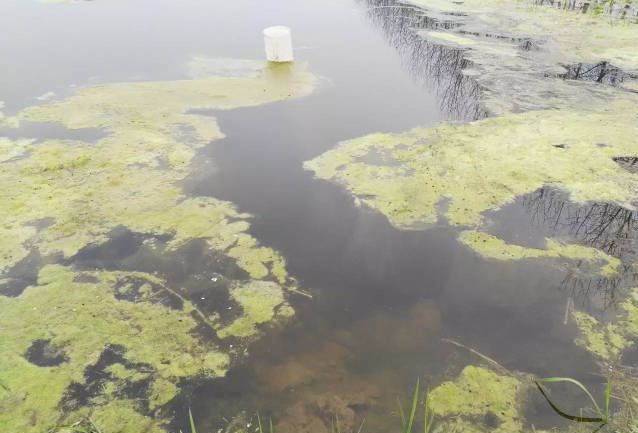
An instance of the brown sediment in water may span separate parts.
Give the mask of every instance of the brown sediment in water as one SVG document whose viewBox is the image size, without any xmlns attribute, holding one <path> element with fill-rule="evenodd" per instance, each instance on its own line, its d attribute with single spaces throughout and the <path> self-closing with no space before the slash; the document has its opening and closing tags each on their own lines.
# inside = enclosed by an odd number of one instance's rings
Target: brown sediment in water
<svg viewBox="0 0 638 433">
<path fill-rule="evenodd" d="M 259 395 L 290 396 L 276 414 L 276 431 L 291 432 L 326 433 L 331 431 L 331 425 L 337 415 L 343 431 L 356 431 L 363 419 L 379 418 L 380 425 L 394 425 L 394 420 L 387 419 L 387 404 L 395 405 L 395 401 L 389 390 L 396 390 L 397 383 L 402 383 L 401 371 L 390 371 L 386 368 L 374 369 L 369 373 L 355 373 L 352 367 L 362 363 L 381 363 L 384 358 L 383 353 L 399 358 L 413 351 L 421 351 L 436 344 L 435 338 L 440 326 L 440 313 L 432 302 L 421 301 L 408 311 L 407 317 L 384 313 L 378 313 L 371 317 L 357 321 L 347 328 L 340 328 L 328 333 L 319 330 L 318 335 L 307 335 L 300 350 L 291 353 L 282 346 L 282 356 L 277 355 L 279 344 L 276 339 L 268 342 L 268 349 L 273 359 L 261 356 L 252 361 L 260 386 Z M 385 421 L 377 414 L 382 408 L 386 417 Z"/>
</svg>

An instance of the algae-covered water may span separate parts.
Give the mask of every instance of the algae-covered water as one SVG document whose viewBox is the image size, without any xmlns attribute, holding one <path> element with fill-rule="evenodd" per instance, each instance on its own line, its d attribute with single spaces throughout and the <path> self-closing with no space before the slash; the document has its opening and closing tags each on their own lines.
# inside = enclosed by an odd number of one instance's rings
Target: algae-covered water
<svg viewBox="0 0 638 433">
<path fill-rule="evenodd" d="M 189 408 L 201 432 L 256 432 L 258 412 L 282 433 L 327 433 L 337 418 L 343 431 L 389 432 L 399 430 L 398 396 L 407 404 L 417 378 L 428 389 L 437 432 L 581 431 L 555 414 L 534 387 L 532 377 L 569 376 L 584 382 L 599 397 L 607 375 L 615 376 L 612 429 L 629 432 L 637 406 L 638 302 L 636 258 L 638 178 L 638 28 L 635 4 L 549 5 L 502 0 L 435 0 L 221 1 L 115 0 L 68 1 L 4 0 L 0 5 L 0 24 L 6 37 L 0 44 L 0 102 L 0 432 L 72 431 L 69 425 L 123 433 L 189 431 Z M 292 64 L 266 64 L 261 29 L 282 23 L 293 28 L 296 61 Z M 577 388 L 553 386 L 551 395 L 566 412 L 592 415 L 589 401 Z"/>
</svg>

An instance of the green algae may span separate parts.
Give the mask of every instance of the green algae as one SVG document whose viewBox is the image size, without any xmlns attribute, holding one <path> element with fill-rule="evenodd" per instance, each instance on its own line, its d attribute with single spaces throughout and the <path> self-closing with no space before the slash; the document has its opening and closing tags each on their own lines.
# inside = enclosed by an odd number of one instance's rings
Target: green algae
<svg viewBox="0 0 638 433">
<path fill-rule="evenodd" d="M 634 343 L 626 338 L 621 327 L 617 324 L 609 323 L 605 325 L 601 325 L 598 320 L 586 313 L 582 312 L 574 312 L 572 316 L 578 327 L 581 334 L 575 341 L 577 345 L 585 348 L 597 356 L 607 361 L 617 361 L 625 349 L 632 346 Z"/>
<path fill-rule="evenodd" d="M 48 265 L 40 271 L 37 286 L 28 287 L 18 298 L 0 298 L 0 308 L 3 312 L 3 324 L 0 335 L 3 342 L 0 368 L 3 372 L 3 379 L 10 390 L 1 400 L 0 423 L 3 431 L 43 431 L 63 421 L 66 416 L 59 411 L 60 400 L 71 383 L 84 383 L 84 369 L 95 363 L 106 346 L 116 344 L 126 347 L 126 359 L 131 362 L 142 362 L 150 366 L 149 377 L 165 385 L 153 388 L 150 400 L 166 402 L 176 394 L 176 384 L 181 378 L 203 374 L 213 377 L 225 374 L 230 358 L 219 348 L 192 335 L 192 331 L 198 324 L 192 314 L 194 307 L 187 302 L 182 310 L 173 310 L 151 302 L 136 303 L 115 299 L 114 289 L 119 281 L 128 276 L 135 276 L 157 282 L 155 277 L 139 273 L 108 272 L 102 271 L 80 273 L 59 265 Z M 23 356 L 33 340 L 49 340 L 56 346 L 63 348 L 67 361 L 57 366 L 41 367 L 31 363 Z M 140 373 L 128 371 L 120 366 L 111 366 L 110 371 L 116 379 L 131 379 Z M 97 418 L 101 412 L 100 407 L 95 407 L 93 412 Z M 174 384 L 171 389 L 166 383 Z"/>
<path fill-rule="evenodd" d="M 258 76 L 263 67 L 263 62 L 254 60 L 242 59 L 196 56 L 189 61 L 186 68 L 189 77 L 198 79 L 209 77 L 212 75 L 220 77 L 235 77 L 252 78 Z"/>
<path fill-rule="evenodd" d="M 0 127 L 3 126 L 5 127 L 16 128 L 19 126 L 19 122 L 18 118 L 14 117 L 10 117 L 5 115 L 1 112 L 0 113 Z"/>
<path fill-rule="evenodd" d="M 633 336 L 638 337 L 638 289 L 634 289 L 630 297 L 621 304 L 621 308 L 623 309 L 625 314 L 624 325 L 626 327 L 628 334 Z"/>
<path fill-rule="evenodd" d="M 285 301 L 285 284 L 291 283 L 283 257 L 248 234 L 250 215 L 238 211 L 232 203 L 209 197 L 187 197 L 179 185 L 192 171 L 191 162 L 198 149 L 224 136 L 213 117 L 195 113 L 191 110 L 229 109 L 257 105 L 306 95 L 313 90 L 315 78 L 300 65 L 268 65 L 245 77 L 211 76 L 190 80 L 112 84 L 88 87 L 59 102 L 28 108 L 18 115 L 25 122 L 58 122 L 70 129 L 99 127 L 107 136 L 95 142 L 64 140 L 31 141 L 2 139 L 0 143 L 3 221 L 0 225 L 0 276 L 34 252 L 49 262 L 73 258 L 82 248 L 106 242 L 115 228 L 124 227 L 132 232 L 165 237 L 165 251 L 175 250 L 197 239 L 203 239 L 210 251 L 234 261 L 250 280 L 227 278 L 236 289 L 231 294 L 243 311 L 231 324 L 216 323 L 223 337 L 257 335 L 259 324 L 295 313 Z M 8 394 L 0 396 L 0 431 L 40 432 L 56 425 L 90 416 L 104 431 L 164 431 L 166 424 L 162 407 L 177 395 L 181 379 L 224 376 L 234 353 L 198 336 L 202 328 L 215 335 L 216 331 L 205 314 L 159 277 L 139 272 L 80 272 L 70 267 L 50 265 L 41 269 L 37 285 L 28 288 L 16 298 L 0 298 L 2 314 L 0 368 L 7 377 Z M 72 383 L 87 387 L 85 373 L 111 345 L 123 346 L 127 362 L 146 366 L 143 371 L 115 363 L 106 369 L 108 380 L 88 404 L 70 407 L 62 401 Z M 36 366 L 25 358 L 26 349 L 36 340 L 45 340 L 63 352 L 68 361 L 49 367 Z M 146 406 L 125 396 L 128 385 L 148 382 Z M 157 290 L 168 292 L 182 301 L 182 309 L 168 309 L 157 300 Z M 131 278 L 145 282 L 136 290 L 130 283 Z"/>
<path fill-rule="evenodd" d="M 120 400 L 112 400 L 97 408 L 85 408 L 77 412 L 77 417 L 83 419 L 90 418 L 92 424 L 98 427 L 102 431 L 107 431 L 110 433 L 128 433 L 133 432 L 156 433 L 165 433 L 168 426 L 166 420 L 156 419 L 142 415 L 132 408 L 132 401 Z"/>
<path fill-rule="evenodd" d="M 471 46 L 477 44 L 474 40 L 454 34 L 442 32 L 431 31 L 426 33 L 428 37 L 453 43 L 457 45 L 464 46 Z"/>
<path fill-rule="evenodd" d="M 606 276 L 612 276 L 618 273 L 621 263 L 619 259 L 611 256 L 595 248 L 571 244 L 566 244 L 556 239 L 546 239 L 546 249 L 530 248 L 512 244 L 508 244 L 498 237 L 479 231 L 466 230 L 460 233 L 459 238 L 460 242 L 478 253 L 483 257 L 501 260 L 515 260 L 539 258 L 559 258 L 573 260 L 582 260 L 593 263 L 605 263 L 600 269 L 600 274 Z"/>
<path fill-rule="evenodd" d="M 129 369 L 119 363 L 109 366 L 109 367 L 105 370 L 115 378 L 125 380 L 134 381 L 142 379 L 147 377 L 148 373 L 138 371 L 138 370 Z"/>
<path fill-rule="evenodd" d="M 2 163 L 22 156 L 28 151 L 29 147 L 33 140 L 24 139 L 16 140 L 11 140 L 5 137 L 0 137 L 0 163 Z"/>
<path fill-rule="evenodd" d="M 4 106 L 4 102 L 0 101 L 0 127 L 4 127 L 15 128 L 19 127 L 19 120 L 17 117 L 13 116 L 8 116 L 4 114 L 1 110 Z"/>
<path fill-rule="evenodd" d="M 599 320 L 591 315 L 581 311 L 573 311 L 572 316 L 579 330 L 580 335 L 575 340 L 576 344 L 584 348 L 602 360 L 615 363 L 620 360 L 625 350 L 633 346 L 638 339 L 638 289 L 634 289 L 628 297 L 620 303 L 618 314 L 609 320 Z"/>
<path fill-rule="evenodd" d="M 633 48 L 638 42 L 634 26 L 628 22 L 610 20 L 604 17 L 598 17 L 591 14 L 579 14 L 572 11 L 535 6 L 530 2 L 522 1 L 514 2 L 507 0 L 475 0 L 463 2 L 456 2 L 452 0 L 410 0 L 409 3 L 423 7 L 429 11 L 440 13 L 459 12 L 470 16 L 472 30 L 481 29 L 506 35 L 525 36 L 545 40 L 551 35 L 550 48 L 554 59 L 561 59 L 566 63 L 591 62 L 606 60 L 624 69 L 638 70 L 638 56 Z"/>
<path fill-rule="evenodd" d="M 317 177 L 340 182 L 363 203 L 383 213 L 395 227 L 405 229 L 422 227 L 437 221 L 437 204 L 444 199 L 449 199 L 449 206 L 443 215 L 454 225 L 481 226 L 481 213 L 499 208 L 519 196 L 548 185 L 567 191 L 574 202 L 608 201 L 633 210 L 632 200 L 638 197 L 638 176 L 625 170 L 613 161 L 612 157 L 636 152 L 634 138 L 638 132 L 638 115 L 634 108 L 638 98 L 619 101 L 594 111 L 562 110 L 535 111 L 487 119 L 464 125 L 442 124 L 430 129 L 421 128 L 402 134 L 375 134 L 347 141 L 305 164 Z M 359 160 L 373 150 L 386 155 L 391 165 L 373 165 Z"/>
<path fill-rule="evenodd" d="M 231 296 L 241 307 L 242 311 L 242 315 L 226 326 L 218 329 L 217 333 L 220 338 L 225 338 L 230 336 L 239 337 L 250 337 L 258 333 L 257 325 L 269 322 L 275 317 L 277 307 L 286 307 L 284 311 L 284 316 L 288 312 L 290 307 L 284 302 L 284 293 L 281 287 L 277 284 L 273 282 L 263 281 L 252 281 L 248 283 L 231 290 Z"/>
<path fill-rule="evenodd" d="M 611 100 L 621 92 L 611 88 L 590 83 L 562 79 L 566 66 L 583 64 L 583 69 L 590 69 L 587 65 L 605 62 L 629 72 L 638 72 L 638 56 L 634 48 L 638 43 L 638 37 L 633 23 L 534 5 L 531 1 L 487 0 L 475 0 L 460 2 L 449 0 L 413 0 L 408 2 L 424 8 L 429 16 L 457 23 L 461 27 L 451 26 L 448 31 L 420 32 L 423 37 L 438 45 L 445 45 L 455 49 L 464 48 L 463 57 L 472 62 L 472 69 L 479 72 L 473 76 L 481 88 L 481 103 L 488 113 L 494 115 L 541 109 L 569 109 L 597 105 L 602 100 Z"/>
<path fill-rule="evenodd" d="M 527 387 L 516 377 L 498 375 L 487 368 L 471 365 L 464 368 L 456 380 L 443 383 L 430 392 L 430 404 L 438 423 L 442 423 L 444 431 L 459 431 L 476 433 L 483 432 L 512 433 L 524 431 L 519 411 L 523 392 Z"/>
<path fill-rule="evenodd" d="M 120 225 L 141 233 L 172 234 L 171 246 L 176 247 L 196 238 L 207 238 L 233 249 L 232 254 L 254 278 L 267 277 L 271 266 L 280 282 L 285 279 L 283 260 L 273 250 L 261 248 L 247 235 L 235 240 L 249 225 L 229 221 L 249 218 L 246 214 L 239 214 L 230 203 L 210 198 L 186 198 L 176 184 L 189 174 L 190 162 L 197 148 L 223 136 L 214 118 L 186 112 L 195 109 L 225 109 L 255 105 L 308 94 L 314 85 L 313 76 L 298 67 L 269 66 L 253 78 L 210 77 L 201 79 L 163 82 L 126 83 L 88 87 L 59 103 L 29 108 L 20 114 L 23 119 L 40 122 L 59 122 L 70 128 L 104 128 L 109 135 L 96 143 L 69 141 L 47 141 L 31 147 L 29 157 L 7 165 L 0 176 L 6 188 L 0 195 L 0 205 L 8 211 L 0 232 L 0 239 L 9 241 L 0 258 L 0 270 L 9 268 L 25 257 L 32 246 L 45 255 L 59 253 L 68 258 L 88 244 L 103 242 L 113 228 Z M 28 222 L 53 217 L 54 224 L 35 233 Z"/>
</svg>

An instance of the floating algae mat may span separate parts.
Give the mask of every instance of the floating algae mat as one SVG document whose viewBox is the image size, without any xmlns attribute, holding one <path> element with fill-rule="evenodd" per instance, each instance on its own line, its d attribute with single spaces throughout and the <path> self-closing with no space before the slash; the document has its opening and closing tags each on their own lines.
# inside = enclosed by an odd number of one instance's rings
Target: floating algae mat
<svg viewBox="0 0 638 433">
<path fill-rule="evenodd" d="M 287 302 L 286 290 L 296 284 L 288 275 L 283 257 L 248 234 L 250 215 L 239 213 L 232 203 L 208 197 L 188 197 L 178 183 L 190 174 L 194 153 L 207 143 L 224 137 L 213 117 L 189 113 L 195 109 L 231 109 L 304 96 L 312 92 L 316 79 L 300 66 L 263 66 L 251 77 L 209 77 L 178 81 L 123 83 L 86 87 L 60 102 L 24 109 L 19 116 L 23 122 L 59 122 L 69 128 L 101 128 L 107 136 L 95 142 L 60 140 L 29 141 L 1 139 L 1 204 L 3 216 L 0 232 L 0 269 L 6 273 L 5 285 L 11 285 L 11 269 L 30 255 L 38 255 L 46 265 L 40 268 L 36 282 L 14 297 L 0 297 L 2 353 L 0 360 L 3 384 L 0 417 L 2 431 L 39 432 L 88 415 L 107 431 L 162 431 L 164 413 L 156 412 L 177 394 L 179 382 L 186 378 L 223 376 L 240 350 L 221 343 L 221 339 L 255 337 L 259 325 L 295 314 Z M 166 250 L 174 250 L 196 239 L 205 240 L 207 248 L 237 263 L 241 277 L 223 275 L 226 297 L 237 306 L 237 316 L 222 320 L 216 311 L 203 311 L 158 276 L 140 272 L 81 271 L 72 267 L 73 257 L 84 248 L 106 242 L 118 226 L 150 237 L 166 237 Z M 100 374 L 99 383 L 87 383 L 90 369 L 98 370 L 110 351 L 118 355 Z M 144 403 L 131 394 L 134 387 L 147 396 Z M 73 395 L 83 387 L 93 390 L 89 396 Z M 204 336 L 217 334 L 217 342 Z"/>
<path fill-rule="evenodd" d="M 501 207 L 521 195 L 530 193 L 547 184 L 567 190 L 574 201 L 610 201 L 632 209 L 631 201 L 638 195 L 638 176 L 625 170 L 613 161 L 616 156 L 635 153 L 635 142 L 632 135 L 638 132 L 637 114 L 633 108 L 638 99 L 630 95 L 624 100 L 598 111 L 572 111 L 558 110 L 536 111 L 490 118 L 466 125 L 441 124 L 433 129 L 417 129 L 404 134 L 375 134 L 341 143 L 337 148 L 305 164 L 319 177 L 339 181 L 364 203 L 382 211 L 395 226 L 402 228 L 419 227 L 437 222 L 437 205 L 446 197 L 450 202 L 444 216 L 454 225 L 479 226 L 482 212 Z M 369 164 L 361 160 L 371 152 L 380 152 L 387 164 Z"/>
<path fill-rule="evenodd" d="M 460 374 L 456 380 L 443 383 L 431 391 L 432 410 L 435 416 L 443 419 L 444 429 L 452 431 L 479 432 L 485 431 L 504 432 L 519 432 L 523 431 L 519 409 L 525 396 L 525 392 L 529 387 L 529 378 L 520 379 L 511 375 L 501 375 L 483 367 L 467 366 Z"/>
</svg>

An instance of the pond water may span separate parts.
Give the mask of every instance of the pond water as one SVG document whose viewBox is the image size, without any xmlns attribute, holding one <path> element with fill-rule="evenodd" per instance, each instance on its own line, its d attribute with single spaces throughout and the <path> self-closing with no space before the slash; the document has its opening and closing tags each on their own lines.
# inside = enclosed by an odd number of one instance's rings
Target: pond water
<svg viewBox="0 0 638 433">
<path fill-rule="evenodd" d="M 459 25 L 416 7 L 387 0 L 227 1 L 181 0 L 103 0 L 56 3 L 4 0 L 0 6 L 0 24 L 6 37 L 0 45 L 3 112 L 10 114 L 44 102 L 36 98 L 54 91 L 54 100 L 64 99 L 79 87 L 107 83 L 187 79 L 192 58 L 263 59 L 262 28 L 281 23 L 292 27 L 296 60 L 319 78 L 314 93 L 300 98 L 226 110 L 195 109 L 195 113 L 216 118 L 224 137 L 199 148 L 193 160 L 194 169 L 178 183 L 188 197 L 212 197 L 234 203 L 239 211 L 253 215 L 248 234 L 280 253 L 304 294 L 290 291 L 289 300 L 297 315 L 284 326 L 263 326 L 261 337 L 241 346 L 243 350 L 224 377 L 209 378 L 193 375 L 180 379 L 178 395 L 166 403 L 160 417 L 169 421 L 167 431 L 186 431 L 189 407 L 203 432 L 232 431 L 253 422 L 256 411 L 273 418 L 280 432 L 327 432 L 336 413 L 349 428 L 365 420 L 365 432 L 397 431 L 396 396 L 408 399 L 417 377 L 431 388 L 456 377 L 465 366 L 485 363 L 485 359 L 447 340 L 473 348 L 510 370 L 541 376 L 573 376 L 598 389 L 600 369 L 589 352 L 574 343 L 579 329 L 567 317 L 570 304 L 583 310 L 613 306 L 617 291 L 634 283 L 633 272 L 622 272 L 613 278 L 594 274 L 581 262 L 571 266 L 547 260 L 500 261 L 484 258 L 457 240 L 461 229 L 442 216 L 426 229 L 399 229 L 377 210 L 359 205 L 342 185 L 314 177 L 303 165 L 342 142 L 376 132 L 402 132 L 417 127 L 431 127 L 441 121 L 474 121 L 489 115 L 479 101 L 481 87 L 468 71 L 474 64 L 457 48 L 420 37 L 419 31 L 446 30 Z M 197 239 L 162 255 L 150 252 L 149 237 L 161 243 L 167 240 L 120 225 L 102 242 L 89 244 L 70 257 L 30 255 L 10 270 L 1 295 L 18 298 L 26 286 L 35 284 L 42 265 L 59 262 L 78 270 L 138 271 L 158 275 L 205 312 L 233 307 L 205 284 L 218 273 L 227 275 L 233 264 L 211 262 Z M 616 257 L 633 257 L 636 238 L 635 211 L 607 203 L 572 203 L 565 192 L 546 186 L 486 214 L 489 233 L 513 244 L 542 249 L 547 237 L 598 248 Z M 1 128 L 0 135 L 11 138 L 68 139 L 96 142 L 109 134 L 100 128 L 68 129 L 56 123 L 27 122 L 19 128 Z M 66 392 L 66 401 L 96 406 L 107 366 L 123 361 L 120 354 L 106 346 L 98 361 L 82 372 L 87 381 Z M 525 425 L 544 429 L 564 425 L 539 396 L 533 393 L 524 406 Z M 554 394 L 573 412 L 587 403 L 584 397 L 567 388 Z M 478 416 L 474 422 L 486 431 L 499 426 L 493 415 Z M 139 398 L 145 399 L 143 384 L 138 384 Z M 450 204 L 444 199 L 438 205 L 442 211 Z M 134 401 L 135 386 L 125 395 Z"/>
</svg>

